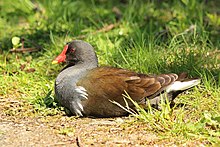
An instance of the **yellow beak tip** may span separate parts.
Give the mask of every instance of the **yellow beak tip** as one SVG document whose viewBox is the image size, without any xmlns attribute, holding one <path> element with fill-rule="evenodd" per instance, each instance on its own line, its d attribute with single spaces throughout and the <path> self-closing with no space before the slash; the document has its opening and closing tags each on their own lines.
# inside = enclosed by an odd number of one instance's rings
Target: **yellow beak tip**
<svg viewBox="0 0 220 147">
<path fill-rule="evenodd" d="M 58 64 L 58 61 L 54 60 L 53 62 L 52 60 L 52 64 Z"/>
</svg>

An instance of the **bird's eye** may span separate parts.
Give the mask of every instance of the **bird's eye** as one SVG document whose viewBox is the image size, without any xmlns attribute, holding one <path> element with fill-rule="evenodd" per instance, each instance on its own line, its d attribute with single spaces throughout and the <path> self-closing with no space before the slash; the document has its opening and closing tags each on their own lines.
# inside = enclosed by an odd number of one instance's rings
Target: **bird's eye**
<svg viewBox="0 0 220 147">
<path fill-rule="evenodd" d="M 70 51 L 70 53 L 74 53 L 75 52 L 75 48 L 71 48 Z"/>
</svg>

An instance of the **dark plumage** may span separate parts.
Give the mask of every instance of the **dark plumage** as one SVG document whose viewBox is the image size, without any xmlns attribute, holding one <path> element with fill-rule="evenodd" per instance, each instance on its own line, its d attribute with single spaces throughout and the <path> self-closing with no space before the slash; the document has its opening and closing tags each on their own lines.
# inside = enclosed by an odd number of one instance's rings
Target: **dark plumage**
<svg viewBox="0 0 220 147">
<path fill-rule="evenodd" d="M 96 55 L 92 46 L 86 42 L 80 41 L 73 41 L 65 46 L 62 52 L 52 63 L 67 62 L 67 66 L 61 71 L 56 80 L 55 85 L 55 90 L 56 96 L 61 105 L 68 109 L 75 115 L 84 116 L 107 117 L 111 117 L 127 115 L 127 112 L 111 102 L 109 101 L 115 101 L 125 107 L 125 103 L 123 98 L 124 90 L 128 93 L 132 99 L 142 105 L 146 105 L 148 99 L 152 105 L 158 105 L 162 96 L 166 96 L 172 102 L 178 94 L 200 83 L 200 79 L 187 79 L 186 74 L 176 75 L 178 74 L 172 74 L 150 75 L 136 73 L 125 69 L 109 67 L 98 67 L 98 63 Z M 128 102 L 130 108 L 134 108 L 134 105 L 130 102 Z"/>
</svg>

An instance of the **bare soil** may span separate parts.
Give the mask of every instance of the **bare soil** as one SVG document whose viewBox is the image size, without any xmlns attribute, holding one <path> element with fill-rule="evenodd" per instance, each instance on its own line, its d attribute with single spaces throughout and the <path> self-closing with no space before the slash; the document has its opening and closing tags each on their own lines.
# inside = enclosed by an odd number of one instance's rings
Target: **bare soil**
<svg viewBox="0 0 220 147">
<path fill-rule="evenodd" d="M 53 116 L 49 116 L 39 112 L 35 112 L 32 106 L 25 101 L 2 98 L 0 98 L 0 142 L 0 146 L 5 147 L 29 147 L 34 146 L 38 147 L 49 146 L 54 146 L 58 147 L 63 146 L 71 147 L 76 146 L 111 146 L 159 146 L 175 146 L 176 141 L 172 139 L 161 139 L 154 134 L 149 132 L 146 128 L 146 124 L 139 122 L 135 122 L 136 119 L 131 117 L 94 119 L 96 118 L 84 118 L 68 117 L 62 112 Z M 198 142 L 194 141 L 186 144 L 182 144 L 183 146 L 202 145 Z"/>
</svg>

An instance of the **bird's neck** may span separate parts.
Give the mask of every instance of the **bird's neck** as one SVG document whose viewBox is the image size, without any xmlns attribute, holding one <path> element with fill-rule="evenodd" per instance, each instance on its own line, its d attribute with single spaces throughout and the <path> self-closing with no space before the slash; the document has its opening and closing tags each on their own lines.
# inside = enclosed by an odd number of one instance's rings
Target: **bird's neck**
<svg viewBox="0 0 220 147">
<path fill-rule="evenodd" d="M 98 66 L 98 60 L 96 54 L 93 49 L 94 48 L 88 48 L 86 49 L 82 49 L 80 53 L 79 52 L 78 60 L 73 67 L 74 68 L 78 70 L 87 70 L 95 68 Z"/>
<path fill-rule="evenodd" d="M 97 57 L 94 51 L 90 51 L 92 52 L 87 52 L 81 53 L 79 57 L 79 61 L 75 63 L 69 63 L 60 73 L 57 78 L 57 82 L 61 81 L 64 78 L 68 76 L 68 77 L 72 77 L 71 79 L 75 81 L 75 82 L 83 76 L 86 72 L 87 71 L 92 69 L 98 67 L 98 62 Z"/>
</svg>

